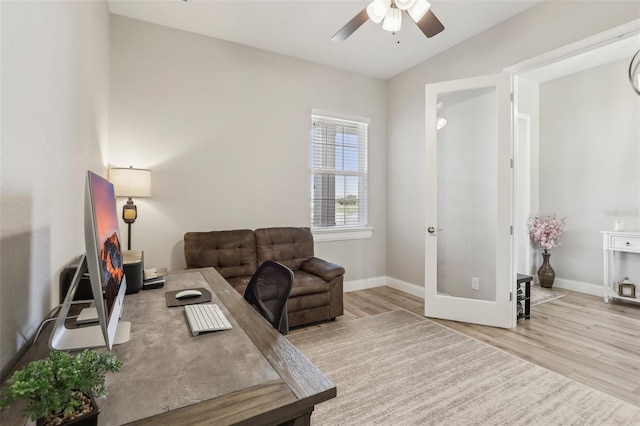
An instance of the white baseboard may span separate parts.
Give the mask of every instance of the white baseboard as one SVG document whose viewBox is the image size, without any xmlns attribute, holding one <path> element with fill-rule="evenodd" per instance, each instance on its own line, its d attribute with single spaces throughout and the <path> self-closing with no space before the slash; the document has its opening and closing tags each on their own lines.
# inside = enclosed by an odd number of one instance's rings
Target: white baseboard
<svg viewBox="0 0 640 426">
<path fill-rule="evenodd" d="M 407 282 L 390 277 L 383 276 L 364 279 L 348 281 L 344 283 L 344 292 L 348 292 L 378 287 L 387 286 L 417 297 L 424 299 L 424 287 L 419 285 Z M 560 278 L 556 278 L 554 282 L 554 287 L 560 288 L 583 293 L 598 296 L 603 296 L 603 286 L 595 284 Z"/>
<path fill-rule="evenodd" d="M 383 276 L 375 277 L 357 280 L 353 280 L 344 282 L 343 287 L 343 292 L 348 292 L 366 289 L 384 286 L 386 285 L 387 277 Z"/>
<path fill-rule="evenodd" d="M 420 298 L 424 299 L 424 287 L 397 279 L 385 276 L 376 277 L 358 280 L 353 280 L 345 282 L 343 286 L 343 291 L 348 292 L 372 288 L 386 286 L 396 289 Z"/>
<path fill-rule="evenodd" d="M 386 277 L 387 282 L 387 286 L 412 295 L 419 298 L 424 299 L 424 295 L 425 291 L 424 287 L 411 283 L 403 281 L 390 277 Z"/>
<path fill-rule="evenodd" d="M 597 296 L 603 296 L 604 292 L 604 288 L 602 284 L 598 285 L 584 282 L 561 278 L 556 278 L 552 287 L 556 287 L 569 290 L 592 295 Z"/>
</svg>

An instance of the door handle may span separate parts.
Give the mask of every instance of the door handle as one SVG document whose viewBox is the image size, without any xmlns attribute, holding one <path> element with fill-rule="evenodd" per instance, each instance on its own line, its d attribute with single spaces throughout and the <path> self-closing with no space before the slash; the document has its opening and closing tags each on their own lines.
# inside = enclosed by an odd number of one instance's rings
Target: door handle
<svg viewBox="0 0 640 426">
<path fill-rule="evenodd" d="M 431 226 L 427 228 L 427 231 L 432 234 L 436 232 L 436 230 L 438 231 L 442 231 L 442 229 L 441 228 L 437 228 L 437 229 Z"/>
</svg>

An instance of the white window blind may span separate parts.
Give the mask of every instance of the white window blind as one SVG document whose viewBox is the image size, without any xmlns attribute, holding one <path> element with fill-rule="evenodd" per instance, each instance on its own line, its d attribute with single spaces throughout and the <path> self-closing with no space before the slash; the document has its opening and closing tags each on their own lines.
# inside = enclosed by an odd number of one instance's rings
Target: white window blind
<svg viewBox="0 0 640 426">
<path fill-rule="evenodd" d="M 313 228 L 362 227 L 367 225 L 367 216 L 368 120 L 346 119 L 335 116 L 314 113 L 311 117 L 311 224 Z"/>
</svg>

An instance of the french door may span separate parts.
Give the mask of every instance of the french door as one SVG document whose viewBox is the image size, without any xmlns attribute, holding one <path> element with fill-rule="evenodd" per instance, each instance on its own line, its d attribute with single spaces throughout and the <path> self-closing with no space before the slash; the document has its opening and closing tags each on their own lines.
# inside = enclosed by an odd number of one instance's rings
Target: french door
<svg viewBox="0 0 640 426">
<path fill-rule="evenodd" d="M 512 228 L 513 204 L 512 121 L 511 75 L 498 74 L 426 85 L 426 147 L 425 316 L 507 328 L 514 327 L 516 322 L 516 303 L 511 293 L 515 286 Z"/>
</svg>

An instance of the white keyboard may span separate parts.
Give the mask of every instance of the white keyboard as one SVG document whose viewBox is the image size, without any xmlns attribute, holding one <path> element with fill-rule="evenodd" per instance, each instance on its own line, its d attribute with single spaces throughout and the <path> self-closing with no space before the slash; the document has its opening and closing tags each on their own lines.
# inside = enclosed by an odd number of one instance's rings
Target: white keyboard
<svg viewBox="0 0 640 426">
<path fill-rule="evenodd" d="M 231 325 L 220 309 L 217 304 L 195 304 L 191 305 L 185 305 L 185 311 L 192 334 L 195 336 L 202 332 L 216 331 L 221 330 L 232 329 Z"/>
</svg>

